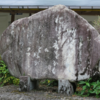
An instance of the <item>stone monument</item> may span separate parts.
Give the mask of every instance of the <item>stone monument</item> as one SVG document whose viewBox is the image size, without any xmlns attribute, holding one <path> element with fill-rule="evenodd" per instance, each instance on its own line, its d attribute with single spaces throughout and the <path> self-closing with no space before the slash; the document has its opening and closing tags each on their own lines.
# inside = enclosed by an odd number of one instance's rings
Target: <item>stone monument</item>
<svg viewBox="0 0 100 100">
<path fill-rule="evenodd" d="M 22 90 L 28 91 L 37 87 L 37 80 L 42 79 L 54 79 L 58 80 L 58 92 L 64 93 L 64 92 L 68 95 L 72 95 L 74 92 L 73 86 L 70 82 L 77 82 L 75 81 L 85 80 L 97 74 L 99 74 L 100 68 L 100 62 L 99 64 L 100 56 L 100 36 L 99 34 L 94 27 L 90 25 L 87 21 L 75 12 L 62 5 L 57 5 L 45 10 L 32 15 L 32 16 L 19 19 L 15 21 L 5 30 L 0 38 L 0 53 L 2 58 L 5 62 L 7 65 L 9 70 L 12 75 L 18 78 L 20 78 L 20 84 L 21 88 L 20 91 L 24 91 Z"/>
</svg>

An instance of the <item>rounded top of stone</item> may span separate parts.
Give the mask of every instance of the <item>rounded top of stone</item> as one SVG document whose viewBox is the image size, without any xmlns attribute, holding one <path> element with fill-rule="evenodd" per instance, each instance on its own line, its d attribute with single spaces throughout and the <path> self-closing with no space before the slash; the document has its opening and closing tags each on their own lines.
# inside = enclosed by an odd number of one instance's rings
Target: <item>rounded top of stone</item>
<svg viewBox="0 0 100 100">
<path fill-rule="evenodd" d="M 62 8 L 67 6 L 63 5 L 59 4 L 60 5 L 56 5 L 52 7 L 57 7 L 60 8 L 58 7 Z"/>
<path fill-rule="evenodd" d="M 68 8 L 64 5 L 58 4 L 60 5 L 55 5 L 55 6 L 48 8 L 53 10 L 55 9 L 58 10 L 61 10 L 65 8 L 68 10 Z"/>
</svg>

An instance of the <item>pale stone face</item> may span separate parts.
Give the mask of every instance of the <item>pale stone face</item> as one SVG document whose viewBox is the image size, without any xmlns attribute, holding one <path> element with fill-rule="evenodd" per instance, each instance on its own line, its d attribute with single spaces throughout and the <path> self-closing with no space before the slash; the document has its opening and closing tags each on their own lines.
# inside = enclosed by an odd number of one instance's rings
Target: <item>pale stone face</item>
<svg viewBox="0 0 100 100">
<path fill-rule="evenodd" d="M 26 18 L 20 19 L 14 22 L 7 28 L 3 34 L 0 39 L 0 53 L 2 57 L 2 58 L 6 63 L 9 69 L 10 73 L 16 77 L 20 77 L 22 75 L 28 75 L 33 79 L 43 79 L 47 78 L 54 79 L 60 79 L 72 81 L 77 81 L 87 79 L 94 75 L 98 73 L 100 69 L 100 64 L 98 64 L 100 57 L 99 51 L 100 49 L 100 37 L 98 33 L 88 22 L 73 11 L 69 9 L 62 5 L 58 5 L 45 10 Z"/>
</svg>

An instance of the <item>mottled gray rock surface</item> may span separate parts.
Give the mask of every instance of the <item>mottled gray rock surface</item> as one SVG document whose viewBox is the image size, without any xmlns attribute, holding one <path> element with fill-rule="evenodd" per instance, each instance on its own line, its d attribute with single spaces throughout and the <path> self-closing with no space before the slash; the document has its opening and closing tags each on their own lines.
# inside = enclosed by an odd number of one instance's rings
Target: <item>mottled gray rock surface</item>
<svg viewBox="0 0 100 100">
<path fill-rule="evenodd" d="M 28 76 L 21 76 L 20 78 L 19 87 L 20 85 L 19 91 L 27 91 L 25 92 L 33 90 L 34 89 L 38 89 L 39 83 L 37 80 L 31 81 L 30 77 Z"/>
<path fill-rule="evenodd" d="M 67 96 L 63 94 L 59 94 L 55 92 L 52 92 L 48 91 L 49 92 L 43 91 L 38 91 L 24 92 L 18 92 L 17 90 L 18 86 L 10 85 L 6 86 L 0 87 L 0 100 L 100 100 L 100 98 L 89 97 L 85 97 L 73 96 L 74 97 L 70 96 Z"/>
<path fill-rule="evenodd" d="M 99 54 L 100 47 L 99 49 L 100 43 L 100 37 L 97 31 L 84 19 L 76 13 L 73 11 L 62 5 L 58 5 L 48 9 L 35 14 L 29 17 L 23 18 L 15 21 L 5 30 L 0 39 L 0 53 L 2 58 L 6 63 L 10 72 L 13 76 L 18 77 L 25 75 L 25 76 L 29 75 L 31 79 L 46 79 L 44 78 L 56 79 L 60 80 L 61 79 L 72 81 L 75 81 L 87 79 L 92 76 L 98 73 L 100 53 Z"/>
</svg>

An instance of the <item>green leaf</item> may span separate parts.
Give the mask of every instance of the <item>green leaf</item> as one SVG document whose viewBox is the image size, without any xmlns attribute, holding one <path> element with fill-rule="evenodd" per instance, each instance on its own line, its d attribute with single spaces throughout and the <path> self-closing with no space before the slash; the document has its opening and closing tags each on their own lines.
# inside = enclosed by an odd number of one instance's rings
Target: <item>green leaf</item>
<svg viewBox="0 0 100 100">
<path fill-rule="evenodd" d="M 87 95 L 87 98 L 90 94 L 91 93 L 87 93 L 86 97 Z"/>
<path fill-rule="evenodd" d="M 97 86 L 97 84 L 94 84 L 93 87 L 94 90 Z"/>
<path fill-rule="evenodd" d="M 81 91 L 81 95 L 83 95 L 85 91 L 83 91 L 85 90 Z"/>
<path fill-rule="evenodd" d="M 80 81 L 79 84 L 85 84 L 87 82 L 83 81 Z"/>
<path fill-rule="evenodd" d="M 88 81 L 89 82 L 92 78 L 89 78 Z"/>
<path fill-rule="evenodd" d="M 89 87 L 90 87 L 90 85 L 87 81 L 86 85 Z"/>
<path fill-rule="evenodd" d="M 99 95 L 98 95 L 95 96 L 98 98 L 100 97 Z"/>
<path fill-rule="evenodd" d="M 100 88 L 100 86 L 96 86 L 98 87 L 94 88 L 99 90 Z"/>
<path fill-rule="evenodd" d="M 88 91 L 91 93 L 95 93 L 95 91 L 91 90 Z"/>
<path fill-rule="evenodd" d="M 81 88 L 84 90 L 85 90 L 87 86 L 86 85 Z"/>
<path fill-rule="evenodd" d="M 99 91 L 97 89 L 95 93 L 98 94 L 99 94 Z"/>
<path fill-rule="evenodd" d="M 97 82 L 92 82 L 91 85 L 95 85 L 96 83 Z"/>
<path fill-rule="evenodd" d="M 97 83 L 99 83 L 99 80 L 97 80 Z"/>
</svg>

